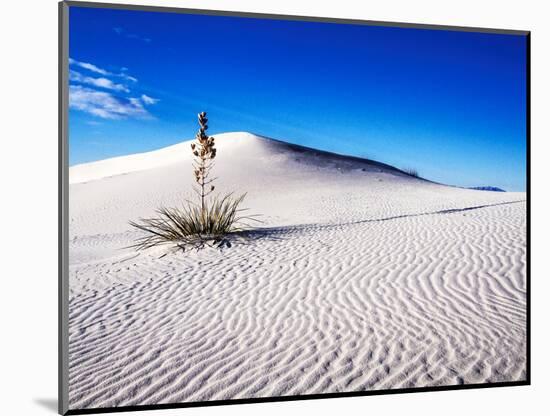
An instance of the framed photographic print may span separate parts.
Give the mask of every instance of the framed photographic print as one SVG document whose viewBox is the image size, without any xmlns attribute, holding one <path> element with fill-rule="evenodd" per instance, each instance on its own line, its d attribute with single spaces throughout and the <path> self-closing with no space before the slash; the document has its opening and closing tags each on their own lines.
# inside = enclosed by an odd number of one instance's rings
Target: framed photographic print
<svg viewBox="0 0 550 416">
<path fill-rule="evenodd" d="M 60 2 L 60 255 L 59 412 L 65 414 L 137 410 L 530 384 L 529 329 L 529 93 L 530 33 L 525 31 L 455 27 L 79 2 Z"/>
</svg>

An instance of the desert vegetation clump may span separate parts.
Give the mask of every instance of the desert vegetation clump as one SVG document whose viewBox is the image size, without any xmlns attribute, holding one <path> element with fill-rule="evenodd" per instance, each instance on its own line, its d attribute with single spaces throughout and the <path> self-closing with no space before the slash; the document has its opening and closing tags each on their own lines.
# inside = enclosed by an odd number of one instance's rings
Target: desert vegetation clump
<svg viewBox="0 0 550 416">
<path fill-rule="evenodd" d="M 141 250 L 163 245 L 170 245 L 184 250 L 189 247 L 198 249 L 207 246 L 221 247 L 230 245 L 228 238 L 231 234 L 240 233 L 250 228 L 250 221 L 258 221 L 256 216 L 242 214 L 247 209 L 240 208 L 246 194 L 235 196 L 232 192 L 222 196 L 211 195 L 216 188 L 213 183 L 217 178 L 211 176 L 217 152 L 215 145 L 215 138 L 210 136 L 206 132 L 208 128 L 208 120 L 205 112 L 198 113 L 199 129 L 191 146 L 193 157 L 193 175 L 196 184 L 194 190 L 198 197 L 198 203 L 187 199 L 181 207 L 168 208 L 163 206 L 156 210 L 157 216 L 152 218 L 142 218 L 138 221 L 130 221 L 131 226 L 145 232 L 145 236 L 139 238 L 132 247 Z"/>
<path fill-rule="evenodd" d="M 404 172 L 410 176 L 417 178 L 421 177 L 419 175 L 419 174 L 418 170 L 414 168 L 406 168 L 402 170 Z"/>
</svg>

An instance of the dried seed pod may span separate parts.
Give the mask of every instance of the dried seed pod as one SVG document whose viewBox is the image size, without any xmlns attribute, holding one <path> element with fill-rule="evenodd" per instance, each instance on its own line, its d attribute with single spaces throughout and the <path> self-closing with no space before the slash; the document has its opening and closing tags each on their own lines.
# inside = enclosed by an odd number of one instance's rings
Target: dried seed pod
<svg viewBox="0 0 550 416">
<path fill-rule="evenodd" d="M 215 147 L 215 141 L 214 137 L 209 137 L 206 132 L 208 128 L 208 119 L 205 112 L 201 112 L 197 114 L 199 125 L 199 130 L 195 136 L 196 141 L 191 146 L 193 154 L 195 158 L 194 163 L 195 169 L 194 173 L 195 179 L 199 186 L 199 193 L 201 201 L 201 208 L 204 209 L 205 205 L 205 197 L 215 190 L 215 185 L 210 185 L 213 180 L 208 179 L 210 171 L 213 165 L 212 160 L 216 157 L 217 151 Z"/>
</svg>

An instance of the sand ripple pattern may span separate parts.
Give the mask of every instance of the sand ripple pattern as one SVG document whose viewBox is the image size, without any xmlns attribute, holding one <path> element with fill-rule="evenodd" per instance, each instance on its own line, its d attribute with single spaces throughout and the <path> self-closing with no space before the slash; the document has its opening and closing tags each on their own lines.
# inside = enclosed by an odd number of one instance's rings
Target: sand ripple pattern
<svg viewBox="0 0 550 416">
<path fill-rule="evenodd" d="M 476 209 L 400 216 L 382 221 L 334 221 L 271 229 L 249 245 L 238 244 L 222 252 L 211 250 L 161 257 L 154 251 L 137 256 L 123 253 L 106 261 L 92 261 L 83 255 L 71 265 L 70 330 L 70 408 L 83 408 L 371 390 L 380 389 L 521 380 L 526 377 L 526 222 L 524 201 L 505 201 L 503 196 L 500 202 L 514 202 L 488 206 L 470 205 Z M 71 242 L 75 248 L 93 244 L 94 238 L 110 243 L 99 235 Z M 113 246 L 119 244 L 117 237 L 111 237 Z"/>
</svg>

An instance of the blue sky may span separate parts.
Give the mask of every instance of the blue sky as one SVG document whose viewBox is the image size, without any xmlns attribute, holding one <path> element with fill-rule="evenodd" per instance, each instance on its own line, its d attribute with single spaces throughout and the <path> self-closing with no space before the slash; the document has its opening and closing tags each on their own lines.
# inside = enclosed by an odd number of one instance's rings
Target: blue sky
<svg viewBox="0 0 550 416">
<path fill-rule="evenodd" d="M 196 113 L 207 110 L 210 121 L 209 134 L 231 131 L 247 131 L 315 148 L 374 159 L 401 168 L 416 168 L 424 178 L 460 186 L 493 185 L 512 191 L 525 191 L 526 171 L 526 40 L 525 36 L 334 24 L 70 7 L 70 76 L 69 161 L 71 165 L 121 155 L 151 150 L 192 138 L 197 129 Z"/>
</svg>

